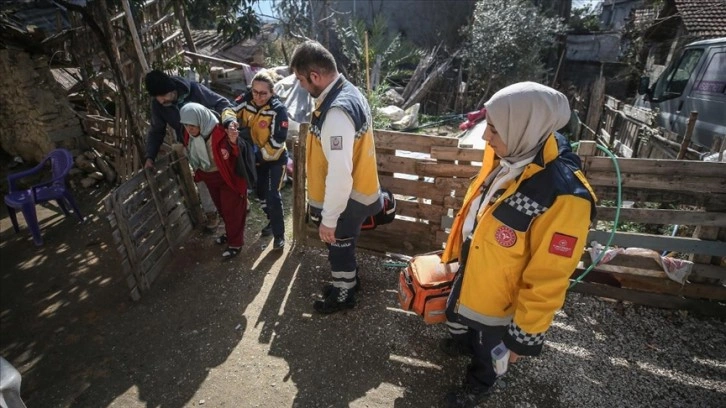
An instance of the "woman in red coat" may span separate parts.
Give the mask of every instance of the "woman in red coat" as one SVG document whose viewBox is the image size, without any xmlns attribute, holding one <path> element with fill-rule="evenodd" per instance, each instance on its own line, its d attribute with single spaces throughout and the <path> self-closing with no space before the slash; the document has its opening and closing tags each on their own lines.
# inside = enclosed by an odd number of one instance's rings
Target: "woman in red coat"
<svg viewBox="0 0 726 408">
<path fill-rule="evenodd" d="M 244 146 L 240 138 L 236 123 L 231 123 L 226 130 L 212 111 L 200 104 L 188 103 L 180 109 L 181 122 L 184 126 L 184 145 L 186 146 L 190 164 L 194 172 L 195 181 L 203 181 L 207 186 L 213 201 L 225 224 L 225 234 L 215 239 L 218 244 L 228 244 L 221 256 L 225 261 L 238 255 L 244 243 L 244 232 L 247 210 L 247 180 L 235 172 L 238 158 Z"/>
</svg>

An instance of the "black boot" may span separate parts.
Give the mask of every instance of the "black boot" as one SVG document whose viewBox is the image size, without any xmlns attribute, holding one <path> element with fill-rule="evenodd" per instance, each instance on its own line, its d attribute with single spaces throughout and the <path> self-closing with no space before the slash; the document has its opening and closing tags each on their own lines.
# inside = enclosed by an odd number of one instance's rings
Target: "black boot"
<svg viewBox="0 0 726 408">
<path fill-rule="evenodd" d="M 328 297 L 331 292 L 335 287 L 331 284 L 327 284 L 323 287 L 322 291 L 323 297 Z M 355 286 L 351 289 L 354 293 L 357 293 L 362 289 L 359 277 L 357 275 L 356 278 L 356 282 Z"/>
<path fill-rule="evenodd" d="M 352 309 L 355 305 L 355 297 L 353 289 L 343 289 L 335 287 L 327 293 L 329 294 L 323 298 L 325 299 L 315 301 L 313 305 L 315 311 L 322 314 L 331 314 L 343 310 Z"/>
</svg>

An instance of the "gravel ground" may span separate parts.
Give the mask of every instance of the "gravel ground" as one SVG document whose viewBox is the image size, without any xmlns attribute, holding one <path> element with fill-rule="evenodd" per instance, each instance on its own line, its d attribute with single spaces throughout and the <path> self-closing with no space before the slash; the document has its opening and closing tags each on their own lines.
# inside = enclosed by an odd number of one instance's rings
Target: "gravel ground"
<svg viewBox="0 0 726 408">
<path fill-rule="evenodd" d="M 2 265 L 0 353 L 20 370 L 23 376 L 23 395 L 29 407 L 118 407 L 122 408 L 229 407 L 438 407 L 445 392 L 460 381 L 468 360 L 444 356 L 437 349 L 438 342 L 447 336 L 444 325 L 426 326 L 420 317 L 399 310 L 396 292 L 398 270 L 385 266 L 392 260 L 360 251 L 363 289 L 356 309 L 329 316 L 314 315 L 311 305 L 328 279 L 326 251 L 317 247 L 289 248 L 279 255 L 270 251 L 270 242 L 256 237 L 264 223 L 254 209 L 250 220 L 245 252 L 232 262 L 220 263 L 221 248 L 212 243 L 212 236 L 195 232 L 141 302 L 131 303 L 111 238 L 99 205 L 102 193 L 79 200 L 92 221 L 82 226 L 53 212 L 43 215 L 45 247 L 33 248 L 27 233 L 14 235 L 3 213 L 0 247 Z M 684 312 L 661 310 L 570 293 L 562 311 L 558 312 L 542 355 L 515 363 L 483 407 L 726 407 L 726 325 L 724 319 L 702 318 Z"/>
</svg>

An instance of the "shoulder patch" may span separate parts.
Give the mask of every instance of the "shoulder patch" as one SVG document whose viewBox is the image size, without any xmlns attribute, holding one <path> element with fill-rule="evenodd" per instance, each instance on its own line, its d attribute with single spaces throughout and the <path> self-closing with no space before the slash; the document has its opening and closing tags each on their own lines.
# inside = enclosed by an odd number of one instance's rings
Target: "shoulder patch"
<svg viewBox="0 0 726 408">
<path fill-rule="evenodd" d="M 343 140 L 342 136 L 332 136 L 330 140 L 330 149 L 333 150 L 342 150 L 343 148 Z"/>
<path fill-rule="evenodd" d="M 559 233 L 554 233 L 551 240 L 549 248 L 549 253 L 569 258 L 571 258 L 573 254 L 577 241 L 576 237 L 571 236 Z"/>
<path fill-rule="evenodd" d="M 282 121 L 280 125 L 281 128 L 288 128 L 288 121 Z"/>
</svg>

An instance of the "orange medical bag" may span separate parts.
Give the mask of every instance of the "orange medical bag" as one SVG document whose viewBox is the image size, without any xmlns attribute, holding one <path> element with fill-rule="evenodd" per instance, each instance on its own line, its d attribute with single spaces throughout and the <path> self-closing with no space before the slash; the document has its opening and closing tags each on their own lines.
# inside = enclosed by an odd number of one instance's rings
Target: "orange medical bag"
<svg viewBox="0 0 726 408">
<path fill-rule="evenodd" d="M 399 284 L 398 295 L 402 309 L 414 312 L 424 318 L 424 322 L 428 324 L 442 323 L 446 321 L 445 311 L 447 299 L 452 287 L 453 281 L 458 267 L 458 263 L 445 264 L 441 262 L 440 252 L 417 255 L 411 259 L 406 267 L 401 269 L 399 276 Z"/>
</svg>

